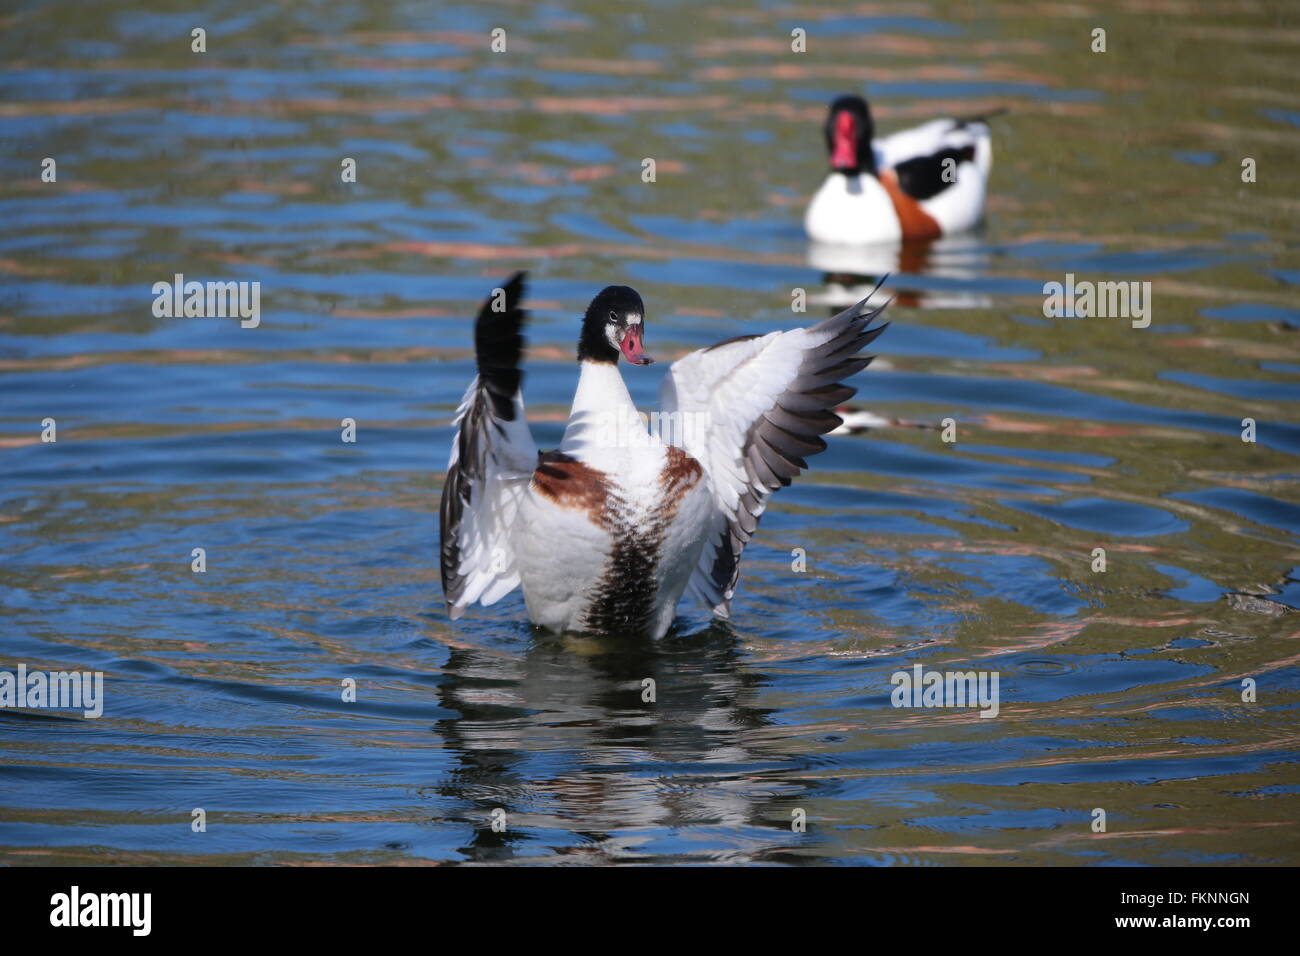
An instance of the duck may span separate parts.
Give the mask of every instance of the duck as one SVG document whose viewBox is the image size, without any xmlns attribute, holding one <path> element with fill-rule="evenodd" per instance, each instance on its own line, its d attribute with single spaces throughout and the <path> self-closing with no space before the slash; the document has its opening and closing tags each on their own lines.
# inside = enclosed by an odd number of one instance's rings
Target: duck
<svg viewBox="0 0 1300 956">
<path fill-rule="evenodd" d="M 646 350 L 646 308 L 640 295 L 629 286 L 608 286 L 594 296 L 583 315 L 576 351 L 578 373 L 575 395 L 558 448 L 540 451 L 531 435 L 522 394 L 526 274 L 520 271 L 491 293 L 474 323 L 476 373 L 460 403 L 440 504 L 440 563 L 444 602 L 453 621 L 475 605 L 488 607 L 520 588 L 529 620 L 547 632 L 614 634 L 659 639 L 670 629 L 683 596 L 698 601 L 719 618 L 729 618 L 744 552 L 773 493 L 808 468 L 807 458 L 827 448 L 823 436 L 842 424 L 832 410 L 857 392 L 843 381 L 868 366 L 873 357 L 860 354 L 889 324 L 870 324 L 885 308 L 868 309 L 866 299 L 811 327 L 740 336 L 688 354 L 670 365 L 659 390 L 659 410 L 647 418 L 637 413 L 619 364 L 640 368 L 654 362 Z"/>
<path fill-rule="evenodd" d="M 925 241 L 974 229 L 982 218 L 992 159 L 991 129 L 986 121 L 1003 110 L 962 118 L 937 119 L 877 140 L 868 101 L 858 95 L 843 95 L 831 102 L 823 131 L 830 158 L 830 172 L 811 201 L 805 216 L 805 231 L 815 243 L 847 245 Z"/>
</svg>

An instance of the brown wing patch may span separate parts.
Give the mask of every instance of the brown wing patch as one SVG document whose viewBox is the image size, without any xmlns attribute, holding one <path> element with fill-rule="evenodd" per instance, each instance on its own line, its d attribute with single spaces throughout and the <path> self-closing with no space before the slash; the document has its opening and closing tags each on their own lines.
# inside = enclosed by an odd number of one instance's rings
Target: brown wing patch
<svg viewBox="0 0 1300 956">
<path fill-rule="evenodd" d="M 915 199 L 905 193 L 899 185 L 897 175 L 891 168 L 880 171 L 879 179 L 889 196 L 901 224 L 902 238 L 906 240 L 921 239 L 934 239 L 941 235 L 942 231 L 937 221 L 926 212 Z"/>
<path fill-rule="evenodd" d="M 703 476 L 702 466 L 695 458 L 676 446 L 668 446 L 666 450 L 666 461 L 659 478 L 665 504 L 675 510 L 680 495 L 695 485 Z"/>
<path fill-rule="evenodd" d="M 607 477 L 603 472 L 559 451 L 551 451 L 539 454 L 539 461 L 532 478 L 532 486 L 539 492 L 561 507 L 585 511 L 595 524 L 605 525 L 604 517 L 609 496 L 609 487 Z"/>
</svg>

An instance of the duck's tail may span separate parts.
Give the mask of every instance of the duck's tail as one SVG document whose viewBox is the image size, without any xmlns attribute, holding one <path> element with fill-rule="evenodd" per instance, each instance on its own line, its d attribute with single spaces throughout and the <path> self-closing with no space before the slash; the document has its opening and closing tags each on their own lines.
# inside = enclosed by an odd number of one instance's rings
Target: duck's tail
<svg viewBox="0 0 1300 956">
<path fill-rule="evenodd" d="M 981 123 L 985 123 L 990 119 L 1008 113 L 1009 107 L 999 107 L 982 113 L 954 117 L 953 120 L 957 127 L 963 127 L 972 124 Z"/>
</svg>

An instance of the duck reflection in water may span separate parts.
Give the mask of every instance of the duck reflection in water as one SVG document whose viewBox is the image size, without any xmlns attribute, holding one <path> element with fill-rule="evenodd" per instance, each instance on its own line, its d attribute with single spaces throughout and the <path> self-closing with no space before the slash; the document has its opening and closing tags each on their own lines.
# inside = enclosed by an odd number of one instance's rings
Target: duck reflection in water
<svg viewBox="0 0 1300 956">
<path fill-rule="evenodd" d="M 462 852 L 475 861 L 563 856 L 585 863 L 632 855 L 652 861 L 658 852 L 681 852 L 683 838 L 671 831 L 680 826 L 732 829 L 725 851 L 702 843 L 701 851 L 771 859 L 808 838 L 791 830 L 792 812 L 805 788 L 789 783 L 787 761 L 743 743 L 772 721 L 752 702 L 765 677 L 741 662 L 736 635 L 727 623 L 717 622 L 689 634 L 678 625 L 659 641 L 641 637 L 554 635 L 529 626 L 530 642 L 525 654 L 476 646 L 453 646 L 439 689 L 440 704 L 460 716 L 439 721 L 433 731 L 456 755 L 457 767 L 431 791 L 462 810 L 455 816 L 474 829 Z M 778 767 L 787 774 L 779 786 L 763 779 Z M 505 827 L 492 827 L 495 810 L 505 812 Z M 752 835 L 749 841 L 736 842 L 735 831 Z"/>
<path fill-rule="evenodd" d="M 806 261 L 821 273 L 825 290 L 811 300 L 826 307 L 830 315 L 836 314 L 847 303 L 856 302 L 869 295 L 868 307 L 875 308 L 891 300 L 899 306 L 938 309 L 971 309 L 992 307 L 992 296 L 958 287 L 987 276 L 992 254 L 978 233 L 967 233 L 931 240 L 913 240 L 857 246 L 810 242 Z M 886 275 L 890 279 L 887 293 L 876 288 Z"/>
</svg>

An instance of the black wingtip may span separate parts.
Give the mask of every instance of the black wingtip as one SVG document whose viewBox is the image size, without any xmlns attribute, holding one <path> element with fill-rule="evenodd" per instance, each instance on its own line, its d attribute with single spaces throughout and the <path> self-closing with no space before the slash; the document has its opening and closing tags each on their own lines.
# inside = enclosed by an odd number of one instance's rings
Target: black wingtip
<svg viewBox="0 0 1300 956">
<path fill-rule="evenodd" d="M 877 307 L 870 307 L 869 303 L 890 276 L 890 274 L 884 274 L 868 295 L 851 306 L 812 327 L 811 331 L 817 332 L 828 331 L 841 331 L 846 327 L 858 323 L 866 325 L 879 316 L 896 300 L 893 296 Z M 880 329 L 887 327 L 887 321 Z"/>
<path fill-rule="evenodd" d="M 523 330 L 528 315 L 521 305 L 526 283 L 526 271 L 520 270 L 489 295 L 480 308 L 475 325 L 475 356 L 481 384 L 491 397 L 493 412 L 497 418 L 508 421 L 514 418 L 513 400 L 521 385 L 522 375 L 519 366 L 525 342 Z"/>
<path fill-rule="evenodd" d="M 527 273 L 524 269 L 514 273 L 501 285 L 494 288 L 481 304 L 477 318 L 480 323 L 486 321 L 499 325 L 501 320 L 493 317 L 509 316 L 512 323 L 521 320 L 517 314 L 526 290 Z M 498 292 L 504 294 L 504 308 L 494 308 L 498 299 Z"/>
<path fill-rule="evenodd" d="M 500 287 L 505 295 L 505 313 L 513 313 L 518 309 L 526 291 L 528 274 L 526 270 L 518 270 L 509 277 Z M 480 313 L 480 317 L 490 310 L 495 293 L 495 289 L 493 295 L 489 297 Z"/>
<path fill-rule="evenodd" d="M 881 314 L 895 301 L 895 297 L 891 295 L 885 302 L 873 309 L 868 308 L 869 303 L 881 289 L 888 279 L 892 277 L 892 273 L 885 273 L 880 277 L 870 293 L 855 306 L 857 314 L 866 315 L 870 320 Z"/>
<path fill-rule="evenodd" d="M 870 292 L 846 311 L 854 318 L 864 315 L 871 318 L 880 313 L 895 300 L 892 296 L 882 305 L 874 308 L 869 308 L 869 304 L 892 274 L 884 273 L 878 280 Z"/>
</svg>

